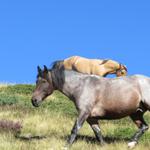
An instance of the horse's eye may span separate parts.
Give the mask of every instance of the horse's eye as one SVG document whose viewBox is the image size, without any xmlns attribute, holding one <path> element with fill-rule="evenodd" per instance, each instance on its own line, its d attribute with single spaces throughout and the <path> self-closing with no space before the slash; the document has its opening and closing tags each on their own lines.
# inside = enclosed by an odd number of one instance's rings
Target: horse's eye
<svg viewBox="0 0 150 150">
<path fill-rule="evenodd" d="M 127 74 L 126 73 L 125 71 L 121 71 L 122 76 L 123 74 Z"/>
<path fill-rule="evenodd" d="M 41 82 L 45 83 L 48 81 L 44 80 Z"/>
</svg>

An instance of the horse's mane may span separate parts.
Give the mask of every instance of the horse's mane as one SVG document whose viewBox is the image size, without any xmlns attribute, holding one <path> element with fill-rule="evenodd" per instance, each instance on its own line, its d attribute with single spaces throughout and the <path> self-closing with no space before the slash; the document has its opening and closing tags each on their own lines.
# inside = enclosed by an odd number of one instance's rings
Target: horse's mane
<svg viewBox="0 0 150 150">
<path fill-rule="evenodd" d="M 52 65 L 51 69 L 60 69 L 63 65 L 63 61 L 65 60 L 58 60 L 53 62 L 52 61 L 51 67 Z"/>
</svg>

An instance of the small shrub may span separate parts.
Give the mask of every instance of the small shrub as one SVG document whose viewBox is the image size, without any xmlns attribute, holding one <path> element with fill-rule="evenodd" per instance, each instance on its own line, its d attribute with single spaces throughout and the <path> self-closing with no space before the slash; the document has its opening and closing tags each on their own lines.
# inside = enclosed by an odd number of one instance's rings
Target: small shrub
<svg viewBox="0 0 150 150">
<path fill-rule="evenodd" d="M 21 131 L 22 126 L 20 122 L 16 122 L 8 120 L 0 120 L 0 130 L 1 128 L 4 132 L 4 130 L 12 131 L 16 133 L 22 132 Z"/>
<path fill-rule="evenodd" d="M 0 93 L 0 105 L 9 105 L 16 104 L 18 101 L 15 96 L 16 95 L 10 95 L 6 93 Z"/>
</svg>

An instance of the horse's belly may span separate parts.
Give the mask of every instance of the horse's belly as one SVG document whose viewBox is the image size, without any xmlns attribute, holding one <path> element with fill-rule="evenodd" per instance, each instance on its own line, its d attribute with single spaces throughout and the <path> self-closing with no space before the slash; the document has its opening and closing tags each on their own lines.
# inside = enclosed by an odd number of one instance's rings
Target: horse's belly
<svg viewBox="0 0 150 150">
<path fill-rule="evenodd" d="M 131 110 L 133 111 L 128 111 L 122 112 L 124 111 L 120 112 L 105 112 L 104 115 L 100 116 L 99 117 L 99 118 L 104 119 L 120 119 L 124 117 L 129 116 L 137 110 Z"/>
<path fill-rule="evenodd" d="M 98 116 L 102 118 L 111 119 L 117 119 L 125 117 L 130 115 L 135 112 L 139 107 L 141 99 L 140 93 L 134 87 L 130 87 L 128 86 L 127 88 L 119 89 L 119 88 L 112 91 L 111 89 L 109 93 L 104 93 L 102 96 L 101 94 L 101 98 L 97 100 L 97 103 L 93 108 L 91 115 L 96 116 Z"/>
<path fill-rule="evenodd" d="M 127 106 L 128 105 L 124 106 L 120 106 L 120 107 L 116 105 L 117 107 L 114 106 L 114 107 L 109 106 L 105 107 L 96 107 L 92 110 L 91 115 L 91 117 L 97 117 L 101 119 L 119 119 L 130 115 L 135 112 L 136 112 L 137 108 L 138 110 L 139 105 L 136 103 L 135 103 L 131 105 L 130 104 Z"/>
<path fill-rule="evenodd" d="M 127 112 L 103 112 L 103 114 L 101 113 L 95 113 L 91 114 L 90 118 L 91 117 L 95 117 L 101 119 L 120 119 L 124 117 L 128 116 L 135 112 L 136 110 L 132 111 L 128 112 L 130 111 Z"/>
</svg>

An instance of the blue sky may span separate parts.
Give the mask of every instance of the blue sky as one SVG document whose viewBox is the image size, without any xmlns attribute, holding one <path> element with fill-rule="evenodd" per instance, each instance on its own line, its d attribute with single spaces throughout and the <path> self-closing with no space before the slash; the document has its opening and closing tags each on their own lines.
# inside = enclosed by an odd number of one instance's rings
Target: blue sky
<svg viewBox="0 0 150 150">
<path fill-rule="evenodd" d="M 116 60 L 125 64 L 128 68 L 130 75 L 135 74 L 144 74 L 150 76 L 150 1 L 146 0 L 143 1 L 139 0 L 104 0 L 106 1 L 98 0 L 77 0 L 73 1 L 69 0 L 45 0 L 41 1 L 37 0 L 7 0 L 3 1 L 0 1 L 0 70 L 0 82 L 31 83 L 35 82 L 36 72 L 36 65 L 45 65 L 49 66 L 54 61 L 58 59 L 63 59 L 75 55 L 79 55 L 90 58 L 108 58 Z"/>
</svg>

